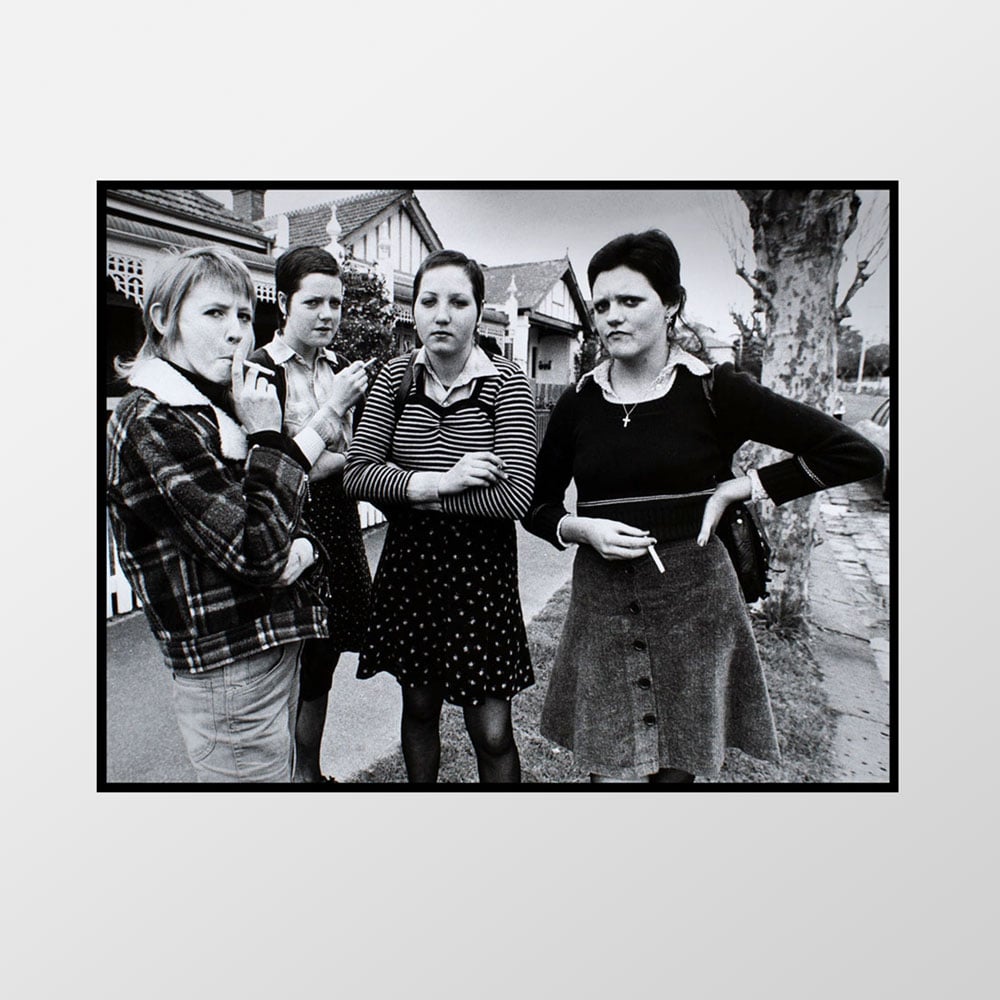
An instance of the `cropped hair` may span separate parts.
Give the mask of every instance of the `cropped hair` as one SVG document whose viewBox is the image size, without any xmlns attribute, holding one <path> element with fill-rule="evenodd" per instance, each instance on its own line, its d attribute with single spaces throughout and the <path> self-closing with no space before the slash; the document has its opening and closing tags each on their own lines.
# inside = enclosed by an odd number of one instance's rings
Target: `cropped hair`
<svg viewBox="0 0 1000 1000">
<path fill-rule="evenodd" d="M 443 249 L 429 254 L 420 265 L 414 278 L 413 287 L 413 300 L 416 302 L 423 276 L 428 270 L 448 266 L 455 266 L 464 271 L 470 282 L 477 312 L 481 316 L 483 310 L 485 295 L 485 280 L 483 272 L 478 262 L 458 251 Z"/>
<path fill-rule="evenodd" d="M 137 362 L 150 358 L 166 356 L 166 348 L 177 340 L 179 332 L 179 312 L 185 298 L 196 283 L 207 280 L 217 281 L 239 295 L 245 296 L 253 309 L 256 299 L 254 282 L 246 266 L 231 252 L 220 247 L 207 246 L 193 248 L 183 252 L 167 251 L 158 263 L 144 289 L 142 314 L 145 331 L 145 339 L 135 357 L 130 360 L 117 357 L 113 365 L 120 376 L 127 377 Z M 158 304 L 162 309 L 161 321 L 165 328 L 161 334 L 152 317 L 152 308 Z"/>
<path fill-rule="evenodd" d="M 328 251 L 317 245 L 306 245 L 289 250 L 279 256 L 275 266 L 275 277 L 276 291 L 284 294 L 289 301 L 299 289 L 304 278 L 311 274 L 317 273 L 337 277 L 341 277 L 341 268 L 336 258 Z M 285 317 L 282 313 L 281 320 L 283 326 Z"/>
</svg>

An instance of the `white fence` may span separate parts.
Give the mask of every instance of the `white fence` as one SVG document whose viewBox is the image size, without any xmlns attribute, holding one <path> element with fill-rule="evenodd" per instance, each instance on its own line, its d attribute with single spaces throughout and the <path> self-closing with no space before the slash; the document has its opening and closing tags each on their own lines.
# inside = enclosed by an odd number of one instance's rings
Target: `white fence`
<svg viewBox="0 0 1000 1000">
<path fill-rule="evenodd" d="M 121 570 L 111 529 L 110 520 L 106 517 L 107 606 L 106 618 L 110 618 L 129 612 L 136 608 L 141 607 L 141 603 L 133 592 Z M 358 506 L 362 531 L 385 522 L 386 518 L 381 511 L 366 502 L 361 501 Z"/>
</svg>

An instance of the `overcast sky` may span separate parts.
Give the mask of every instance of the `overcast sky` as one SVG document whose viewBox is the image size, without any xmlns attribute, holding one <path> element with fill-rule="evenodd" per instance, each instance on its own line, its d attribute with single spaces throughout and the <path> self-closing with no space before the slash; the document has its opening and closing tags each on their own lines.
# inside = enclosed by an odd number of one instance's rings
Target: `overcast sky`
<svg viewBox="0 0 1000 1000">
<path fill-rule="evenodd" d="M 748 314 L 751 302 L 750 289 L 735 274 L 728 248 L 717 223 L 720 192 L 655 188 L 607 189 L 415 189 L 416 196 L 445 246 L 463 251 L 488 266 L 561 258 L 567 251 L 585 297 L 591 296 L 585 273 L 590 257 L 602 245 L 619 234 L 658 226 L 674 239 L 681 259 L 682 282 L 688 292 L 688 315 L 725 335 L 736 332 L 728 313 L 731 307 Z M 888 269 L 885 264 L 853 300 L 851 324 L 863 331 L 870 343 L 888 342 Z M 267 189 L 265 211 L 270 215 L 355 194 L 355 189 L 282 189 Z M 231 208 L 232 201 L 228 190 L 208 192 Z M 849 254 L 841 281 L 852 280 L 854 264 Z M 737 215 L 745 220 L 745 212 L 737 204 Z"/>
</svg>

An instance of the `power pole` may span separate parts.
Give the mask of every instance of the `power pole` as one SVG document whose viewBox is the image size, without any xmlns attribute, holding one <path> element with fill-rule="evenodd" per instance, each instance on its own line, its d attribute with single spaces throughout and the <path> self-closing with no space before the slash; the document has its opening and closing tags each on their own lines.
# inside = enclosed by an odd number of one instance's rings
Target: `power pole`
<svg viewBox="0 0 1000 1000">
<path fill-rule="evenodd" d="M 861 342 L 859 354 L 859 362 L 855 395 L 859 394 L 861 390 L 866 351 L 866 342 L 865 335 L 862 331 L 861 336 Z"/>
</svg>

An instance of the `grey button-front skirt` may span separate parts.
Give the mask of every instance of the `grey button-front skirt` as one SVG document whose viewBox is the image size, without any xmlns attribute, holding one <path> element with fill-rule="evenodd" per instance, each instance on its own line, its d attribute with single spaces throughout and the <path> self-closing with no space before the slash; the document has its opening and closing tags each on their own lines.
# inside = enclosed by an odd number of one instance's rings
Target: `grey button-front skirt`
<svg viewBox="0 0 1000 1000">
<path fill-rule="evenodd" d="M 606 561 L 588 546 L 580 546 L 574 562 L 571 602 L 542 713 L 541 732 L 545 737 L 573 751 L 576 765 L 592 773 L 638 779 L 663 767 L 678 767 L 700 776 L 718 776 L 727 747 L 736 747 L 761 760 L 779 760 L 776 735 L 762 667 L 747 611 L 728 553 L 714 535 L 704 550 L 691 539 L 656 546 L 666 570 L 661 576 L 650 556 L 628 561 Z"/>
</svg>

